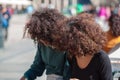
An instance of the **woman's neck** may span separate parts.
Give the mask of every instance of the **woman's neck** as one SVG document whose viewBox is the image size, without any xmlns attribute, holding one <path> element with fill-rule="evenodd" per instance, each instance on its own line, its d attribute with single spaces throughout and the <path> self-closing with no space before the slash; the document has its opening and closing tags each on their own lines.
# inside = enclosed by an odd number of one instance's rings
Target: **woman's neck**
<svg viewBox="0 0 120 80">
<path fill-rule="evenodd" d="M 76 56 L 77 63 L 79 67 L 79 68 L 83 69 L 87 67 L 91 61 L 93 57 L 93 55 L 87 55 L 83 56 Z"/>
</svg>

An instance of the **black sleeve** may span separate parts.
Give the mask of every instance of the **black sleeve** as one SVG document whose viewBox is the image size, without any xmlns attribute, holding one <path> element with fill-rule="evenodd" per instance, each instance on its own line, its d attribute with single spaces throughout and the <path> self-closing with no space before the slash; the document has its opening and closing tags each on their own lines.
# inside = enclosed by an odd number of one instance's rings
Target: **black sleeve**
<svg viewBox="0 0 120 80">
<path fill-rule="evenodd" d="M 103 52 L 102 52 L 99 58 L 100 61 L 99 68 L 100 80 L 113 80 L 112 71 L 110 60 L 107 54 Z"/>
</svg>

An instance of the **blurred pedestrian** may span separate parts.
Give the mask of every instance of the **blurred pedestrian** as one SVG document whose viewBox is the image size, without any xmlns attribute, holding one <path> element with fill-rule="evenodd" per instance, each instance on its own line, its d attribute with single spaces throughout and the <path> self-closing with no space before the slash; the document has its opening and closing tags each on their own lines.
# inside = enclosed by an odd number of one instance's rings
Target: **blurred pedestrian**
<svg viewBox="0 0 120 80">
<path fill-rule="evenodd" d="M 28 14 L 32 14 L 34 10 L 33 6 L 31 5 L 29 5 L 29 7 L 28 5 L 26 9 Z"/>
<path fill-rule="evenodd" d="M 103 5 L 101 5 L 98 13 L 98 17 L 102 20 L 105 21 L 106 19 L 106 7 Z"/>
<path fill-rule="evenodd" d="M 3 8 L 1 4 L 0 6 L 0 48 L 3 48 L 4 47 L 4 43 L 3 32 L 3 19 L 2 10 Z"/>
<path fill-rule="evenodd" d="M 105 46 L 104 49 L 108 54 L 109 52 L 112 48 L 114 48 L 119 42 L 120 44 L 120 16 L 118 14 L 114 13 L 113 12 L 109 20 L 109 25 L 110 29 L 106 32 L 108 41 Z"/>
<path fill-rule="evenodd" d="M 14 10 L 11 6 L 7 6 L 8 11 L 9 11 L 11 17 L 14 13 Z"/>
<path fill-rule="evenodd" d="M 110 15 L 111 11 L 110 13 L 110 8 L 109 7 L 102 4 L 98 10 L 97 15 L 99 16 L 96 17 L 96 21 L 105 32 L 108 31 L 109 27 L 108 25 L 108 21 L 107 21 L 109 18 L 111 14 Z"/>
<path fill-rule="evenodd" d="M 6 41 L 8 37 L 8 33 L 9 23 L 11 16 L 9 10 L 5 7 L 4 7 L 2 12 L 4 21 L 5 21 L 5 25 L 3 25 L 3 27 L 5 31 L 4 35 L 5 33 L 5 39 Z"/>
<path fill-rule="evenodd" d="M 110 6 L 106 5 L 106 20 L 110 20 L 109 19 L 111 15 L 111 11 Z"/>
<path fill-rule="evenodd" d="M 42 76 L 44 71 L 46 70 L 47 78 L 46 80 L 67 80 L 65 76 L 67 75 L 65 70 L 66 68 L 64 67 L 66 63 L 66 55 L 65 51 L 58 51 L 55 47 L 51 47 L 53 46 L 49 44 L 56 41 L 52 40 L 52 36 L 54 37 L 51 33 L 57 32 L 56 29 L 57 28 L 59 29 L 58 25 L 59 21 L 64 20 L 65 18 L 62 14 L 57 11 L 59 10 L 53 9 L 44 8 L 42 9 L 37 11 L 33 13 L 31 19 L 30 17 L 30 21 L 26 24 L 25 31 L 27 31 L 31 38 L 36 42 L 38 47 L 37 48 L 37 52 L 33 63 L 30 68 L 31 69 L 29 69 L 25 72 L 23 77 L 19 80 L 35 80 L 37 76 Z"/>
<path fill-rule="evenodd" d="M 77 4 L 76 8 L 77 14 L 78 14 L 84 11 L 83 6 L 83 4 Z"/>
</svg>

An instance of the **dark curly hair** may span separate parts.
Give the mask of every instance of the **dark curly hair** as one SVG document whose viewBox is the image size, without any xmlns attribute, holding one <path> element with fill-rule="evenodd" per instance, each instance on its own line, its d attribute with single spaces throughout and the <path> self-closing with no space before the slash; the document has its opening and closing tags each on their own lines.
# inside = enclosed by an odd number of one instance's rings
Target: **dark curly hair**
<svg viewBox="0 0 120 80">
<path fill-rule="evenodd" d="M 82 14 L 75 17 L 73 17 L 68 20 L 64 21 L 61 25 L 61 27 L 66 27 L 70 28 L 65 31 L 67 31 L 65 35 L 66 35 L 65 38 L 66 36 L 67 38 L 66 37 L 67 44 L 62 46 L 65 48 L 63 49 L 65 49 L 69 52 L 70 52 L 71 55 L 81 55 L 85 54 L 84 55 L 88 54 L 92 55 L 100 51 L 105 44 L 106 42 L 106 38 L 105 34 L 102 30 L 100 26 L 95 22 L 94 17 L 91 16 L 93 15 L 86 13 L 82 13 Z M 65 37 L 63 36 L 62 38 L 63 38 Z M 89 16 L 86 16 L 87 15 Z"/>
<path fill-rule="evenodd" d="M 25 33 L 27 32 L 33 40 L 37 43 L 43 43 L 47 45 L 52 45 L 55 39 L 56 40 L 61 37 L 59 37 L 59 36 L 64 34 L 64 32 L 61 32 L 65 30 L 63 28 L 59 28 L 58 25 L 58 23 L 62 20 L 66 19 L 66 17 L 61 14 L 58 10 L 54 9 L 42 8 L 44 9 L 41 9 L 33 13 L 31 17 L 29 22 L 26 24 L 25 29 Z M 57 36 L 57 34 L 58 34 L 60 35 Z"/>
<path fill-rule="evenodd" d="M 45 10 L 35 12 L 32 16 L 29 23 L 26 26 L 26 30 L 28 30 L 28 32 L 33 40 L 38 42 L 39 43 L 43 43 L 43 42 L 48 45 L 51 46 L 55 47 L 56 49 L 64 51 L 68 51 L 71 55 L 84 55 L 88 54 L 92 55 L 96 53 L 101 50 L 102 47 L 106 41 L 106 37 L 105 34 L 100 27 L 95 21 L 93 17 L 90 14 L 86 13 L 82 13 L 82 14 L 75 17 L 73 17 L 69 19 L 66 18 L 62 15 L 56 10 L 52 9 L 43 9 Z M 89 16 L 86 16 L 87 15 Z"/>
<path fill-rule="evenodd" d="M 78 13 L 77 18 L 84 19 L 88 19 L 92 21 L 96 20 L 95 19 L 95 15 L 90 14 L 90 13 L 83 12 L 79 14 Z"/>
<path fill-rule="evenodd" d="M 110 27 L 113 35 L 117 37 L 120 36 L 120 16 L 117 14 L 112 14 L 109 20 Z"/>
</svg>

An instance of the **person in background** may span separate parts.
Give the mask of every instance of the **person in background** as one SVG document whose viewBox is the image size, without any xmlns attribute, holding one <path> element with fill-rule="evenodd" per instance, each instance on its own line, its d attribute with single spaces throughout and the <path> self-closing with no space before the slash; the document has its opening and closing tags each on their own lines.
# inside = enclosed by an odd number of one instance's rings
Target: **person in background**
<svg viewBox="0 0 120 80">
<path fill-rule="evenodd" d="M 101 5 L 98 13 L 98 17 L 102 20 L 105 21 L 106 19 L 106 9 L 105 5 Z"/>
<path fill-rule="evenodd" d="M 4 47 L 4 43 L 3 32 L 3 19 L 2 10 L 3 8 L 1 4 L 0 6 L 0 48 L 3 48 Z"/>
<path fill-rule="evenodd" d="M 118 14 L 114 13 L 113 12 L 109 20 L 109 25 L 110 29 L 106 32 L 108 41 L 103 49 L 108 53 L 109 53 L 111 49 L 115 47 L 116 45 L 120 43 L 120 16 Z"/>
<path fill-rule="evenodd" d="M 111 15 L 111 11 L 110 6 L 106 5 L 106 21 L 108 21 Z"/>
<path fill-rule="evenodd" d="M 27 70 L 21 78 L 20 80 L 35 80 L 39 75 L 39 77 L 42 76 L 44 71 L 46 70 L 47 79 L 45 80 L 68 80 L 66 74 L 67 76 L 65 69 L 66 71 L 67 66 L 65 66 L 66 62 L 66 53 L 67 52 L 58 50 L 49 43 L 57 42 L 52 39 L 53 38 L 59 38 L 59 36 L 55 35 L 50 35 L 53 33 L 59 32 L 55 30 L 59 30 L 59 23 L 62 19 L 63 20 L 67 18 L 62 15 L 62 14 L 57 11 L 59 10 L 53 9 L 44 8 L 40 10 L 34 12 L 31 17 L 30 20 L 26 25 L 25 29 L 25 33 L 27 31 L 31 38 L 32 39 L 34 40 L 37 45 L 37 52 L 34 60 L 32 65 L 31 65 L 30 69 Z"/>
<path fill-rule="evenodd" d="M 29 5 L 29 7 L 28 5 L 26 9 L 28 14 L 32 14 L 34 10 L 32 5 Z"/>
<path fill-rule="evenodd" d="M 9 24 L 11 16 L 10 13 L 6 7 L 4 7 L 2 12 L 3 14 L 4 19 L 7 21 L 6 25 L 2 27 L 5 29 L 5 40 L 7 40 L 8 36 L 8 32 Z"/>
<path fill-rule="evenodd" d="M 14 8 L 13 10 L 12 6 L 7 6 L 8 11 L 11 17 L 14 13 Z"/>
</svg>

